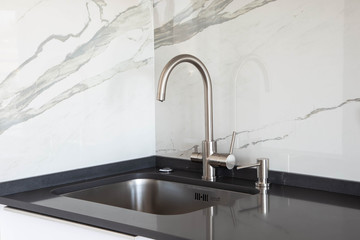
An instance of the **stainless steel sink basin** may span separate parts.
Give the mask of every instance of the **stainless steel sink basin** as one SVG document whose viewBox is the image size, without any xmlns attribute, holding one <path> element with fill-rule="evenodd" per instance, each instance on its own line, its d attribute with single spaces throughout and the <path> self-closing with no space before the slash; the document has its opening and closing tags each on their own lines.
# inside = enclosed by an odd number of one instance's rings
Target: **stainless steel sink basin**
<svg viewBox="0 0 360 240">
<path fill-rule="evenodd" d="M 128 180 L 70 192 L 62 194 L 62 196 L 84 200 L 107 205 L 160 215 L 171 215 L 188 213 L 220 204 L 228 204 L 251 194 L 212 188 L 208 187 L 176 182 L 155 179 L 137 178 Z"/>
</svg>

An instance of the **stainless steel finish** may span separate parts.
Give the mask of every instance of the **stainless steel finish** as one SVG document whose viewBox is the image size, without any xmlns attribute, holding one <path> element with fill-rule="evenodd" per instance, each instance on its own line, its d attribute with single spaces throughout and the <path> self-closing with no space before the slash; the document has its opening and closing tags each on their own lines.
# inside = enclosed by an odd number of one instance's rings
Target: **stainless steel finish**
<svg viewBox="0 0 360 240">
<path fill-rule="evenodd" d="M 209 157 L 215 153 L 216 151 L 216 142 L 214 141 L 207 142 L 206 140 L 202 142 L 203 148 L 203 166 L 202 164 L 203 172 L 202 179 L 208 181 L 215 181 L 216 179 L 215 173 L 215 169 L 210 163 Z"/>
<path fill-rule="evenodd" d="M 215 225 L 214 220 L 215 213 L 213 205 L 212 207 L 208 208 L 203 211 L 205 211 L 206 219 L 206 239 L 209 240 L 214 240 L 215 236 L 214 238 Z"/>
<path fill-rule="evenodd" d="M 269 208 L 270 204 L 269 203 L 269 196 L 267 192 L 268 190 L 266 188 L 262 188 L 258 190 L 260 190 L 260 193 L 258 195 L 258 212 L 264 215 L 266 215 L 268 214 L 270 209 Z"/>
<path fill-rule="evenodd" d="M 158 85 L 157 100 L 161 101 L 161 102 L 165 100 L 165 96 L 167 83 L 170 75 L 173 69 L 179 64 L 185 62 L 193 64 L 199 71 L 202 77 L 204 89 L 204 98 L 205 120 L 205 140 L 203 143 L 203 152 L 202 156 L 203 168 L 203 174 L 202 179 L 209 181 L 215 181 L 215 170 L 213 166 L 209 163 L 209 156 L 213 155 L 216 151 L 216 143 L 213 139 L 213 112 L 212 89 L 212 85 L 210 76 L 207 69 L 203 63 L 197 58 L 191 55 L 186 54 L 182 54 L 175 57 L 168 62 L 165 66 L 160 76 Z M 199 159 L 199 154 L 194 154 L 190 159 Z M 227 155 L 223 157 L 226 159 Z"/>
<path fill-rule="evenodd" d="M 199 152 L 199 147 L 197 144 L 194 148 L 194 152 L 191 154 L 190 159 L 193 161 L 198 162 L 202 162 L 203 156 L 201 152 Z"/>
<path fill-rule="evenodd" d="M 214 167 L 218 167 L 221 166 L 229 168 L 227 169 L 232 169 L 235 165 L 235 156 L 231 154 L 222 154 L 214 153 L 213 155 L 209 156 L 208 162 Z"/>
<path fill-rule="evenodd" d="M 232 154 L 233 154 L 233 151 L 236 137 L 236 133 L 234 130 L 232 134 L 232 139 L 231 140 L 229 153 Z"/>
<path fill-rule="evenodd" d="M 269 159 L 265 158 L 258 158 L 256 164 L 247 165 L 243 166 L 237 166 L 237 170 L 247 168 L 253 167 L 257 167 L 257 174 L 258 180 L 255 184 L 257 188 L 262 189 L 268 189 L 269 187 L 269 183 L 267 182 L 268 176 L 269 163 Z"/>
<path fill-rule="evenodd" d="M 232 170 L 236 163 L 236 159 L 233 153 L 234 144 L 236 136 L 236 132 L 234 131 L 232 135 L 232 138 L 230 146 L 229 154 L 223 154 L 215 153 L 209 156 L 208 158 L 208 162 L 211 166 L 216 167 L 222 166 Z"/>
<path fill-rule="evenodd" d="M 137 211 L 161 215 L 171 215 L 182 214 L 191 212 L 217 205 L 226 205 L 231 204 L 241 198 L 251 196 L 251 194 L 230 191 L 175 182 L 161 180 L 140 178 L 125 181 L 86 189 L 63 194 L 62 196 L 84 200 L 97 203 L 129 209 Z"/>
<path fill-rule="evenodd" d="M 166 88 L 169 77 L 173 69 L 179 64 L 183 62 L 187 62 L 193 64 L 199 71 L 202 77 L 204 88 L 205 125 L 205 139 L 202 143 L 202 147 L 203 151 L 202 155 L 196 151 L 197 152 L 192 153 L 190 159 L 194 161 L 198 161 L 202 158 L 203 168 L 203 173 L 202 180 L 215 181 L 216 179 L 214 167 L 225 166 L 229 169 L 232 169 L 235 165 L 235 157 L 233 154 L 232 155 L 236 136 L 236 132 L 233 131 L 229 154 L 217 154 L 216 143 L 213 139 L 213 111 L 211 78 L 204 64 L 197 58 L 191 55 L 183 54 L 175 57 L 166 64 L 160 76 L 158 85 L 157 100 L 164 101 L 165 99 Z M 267 175 L 264 163 L 259 162 L 256 164 L 247 166 L 239 167 L 236 169 L 258 166 L 258 172 L 259 180 L 257 185 L 259 188 L 267 186 L 265 175 Z"/>
<path fill-rule="evenodd" d="M 265 158 L 259 158 L 261 159 L 257 159 L 257 163 L 259 164 L 257 173 L 258 181 L 257 183 L 256 181 L 256 187 L 259 188 L 263 188 L 268 189 L 269 187 L 269 183 L 267 182 L 268 176 L 269 163 L 269 159 Z"/>
<path fill-rule="evenodd" d="M 202 162 L 203 156 L 201 152 L 200 153 L 198 152 L 193 152 L 191 155 L 190 159 L 192 160 L 190 161 L 198 162 Z"/>
<path fill-rule="evenodd" d="M 204 96 L 205 118 L 205 139 L 208 143 L 213 141 L 213 113 L 212 92 L 212 88 L 211 79 L 207 69 L 203 63 L 197 58 L 191 55 L 186 54 L 182 54 L 175 57 L 168 62 L 165 66 L 160 76 L 158 85 L 157 100 L 161 101 L 161 102 L 165 101 L 166 88 L 169 77 L 173 69 L 179 64 L 185 62 L 193 64 L 199 71 L 202 77 L 204 88 Z"/>
<path fill-rule="evenodd" d="M 196 145 L 192 148 L 194 148 L 194 152 L 198 153 L 199 151 L 199 145 Z"/>
<path fill-rule="evenodd" d="M 248 168 L 254 167 L 258 167 L 260 165 L 257 163 L 255 164 L 245 165 L 241 166 L 237 166 L 236 170 L 237 169 L 238 170 Z"/>
</svg>

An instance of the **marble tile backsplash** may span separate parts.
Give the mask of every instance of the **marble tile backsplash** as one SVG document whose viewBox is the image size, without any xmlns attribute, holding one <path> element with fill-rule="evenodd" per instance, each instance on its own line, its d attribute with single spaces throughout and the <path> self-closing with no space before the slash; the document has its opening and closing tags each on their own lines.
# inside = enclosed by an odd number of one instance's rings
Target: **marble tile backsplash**
<svg viewBox="0 0 360 240">
<path fill-rule="evenodd" d="M 155 154 L 154 72 L 153 7 L 152 1 L 83 0 L 79 1 L 49 0 L 2 0 L 0 4 L 0 164 L 0 181 L 4 181 L 55 172 L 147 156 Z"/>
<path fill-rule="evenodd" d="M 155 66 L 155 83 L 164 65 L 175 55 L 186 53 L 195 55 L 205 63 L 212 77 L 214 100 L 214 131 L 220 152 L 228 152 L 231 134 L 234 129 L 237 133 L 235 154 L 239 164 L 254 162 L 257 157 L 270 157 L 270 169 L 281 171 L 360 181 L 358 170 L 360 166 L 360 44 L 360 2 L 355 0 L 301 0 L 228 0 L 224 1 L 208 0 L 188 1 L 164 0 L 154 0 Z M 204 137 L 203 88 L 200 76 L 196 69 L 190 64 L 181 64 L 173 72 L 167 88 L 167 98 L 164 103 L 156 102 L 156 151 L 158 155 L 173 156 L 188 159 L 195 145 L 200 145 Z"/>
<path fill-rule="evenodd" d="M 228 152 L 232 130 L 237 132 L 235 153 L 239 164 L 254 162 L 257 157 L 270 157 L 270 169 L 281 171 L 360 181 L 360 176 L 357 170 L 360 166 L 360 44 L 360 2 L 356 0 L 222 0 L 153 0 L 87 0 L 75 1 L 53 0 L 2 0 L 0 7 L 0 181 L 5 181 L 158 154 L 188 159 L 195 146 L 200 145 L 204 137 L 203 88 L 199 73 L 189 64 L 180 64 L 173 72 L 167 88 L 167 99 L 164 103 L 155 102 L 155 90 L 162 67 L 175 55 L 186 53 L 195 55 L 205 63 L 212 77 L 214 100 L 214 131 L 220 152 Z"/>
</svg>

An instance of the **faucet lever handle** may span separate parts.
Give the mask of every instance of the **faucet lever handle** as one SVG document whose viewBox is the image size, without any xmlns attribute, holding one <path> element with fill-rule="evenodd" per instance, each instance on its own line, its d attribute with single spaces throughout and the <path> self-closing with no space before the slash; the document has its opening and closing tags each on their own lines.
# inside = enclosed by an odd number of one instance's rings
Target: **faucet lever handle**
<svg viewBox="0 0 360 240">
<path fill-rule="evenodd" d="M 231 140 L 229 153 L 232 154 L 233 154 L 233 152 L 236 136 L 236 131 L 233 131 L 232 135 L 232 139 Z"/>
<path fill-rule="evenodd" d="M 208 162 L 211 166 L 216 167 L 221 166 L 225 166 L 229 169 L 233 169 L 234 168 L 236 164 L 236 160 L 234 155 L 233 154 L 234 145 L 236 136 L 236 132 L 234 131 L 233 130 L 232 137 L 230 147 L 229 154 L 225 154 L 213 153 L 212 155 L 208 156 Z M 191 155 L 190 160 L 196 162 L 203 162 L 203 154 L 200 152 L 198 152 L 198 146 L 194 146 L 194 150 L 195 150 Z"/>
<path fill-rule="evenodd" d="M 232 136 L 230 147 L 229 154 L 221 154 L 215 153 L 210 156 L 209 157 L 209 163 L 213 166 L 226 166 L 229 170 L 234 168 L 236 164 L 236 159 L 234 155 L 233 156 L 233 151 L 236 135 L 236 133 L 237 132 L 233 131 Z"/>
</svg>

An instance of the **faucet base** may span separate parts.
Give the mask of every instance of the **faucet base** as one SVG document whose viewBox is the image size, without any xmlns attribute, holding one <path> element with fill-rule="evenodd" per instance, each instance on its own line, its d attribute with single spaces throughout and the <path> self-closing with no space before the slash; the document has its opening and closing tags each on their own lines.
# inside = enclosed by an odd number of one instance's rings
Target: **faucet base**
<svg viewBox="0 0 360 240">
<path fill-rule="evenodd" d="M 212 181 L 212 182 L 216 180 L 215 172 L 215 168 L 209 164 L 209 156 L 210 156 L 216 152 L 216 142 L 214 141 L 206 141 L 206 140 L 202 142 L 203 151 L 202 155 L 203 167 L 203 174 L 202 179 L 208 181 Z"/>
<path fill-rule="evenodd" d="M 256 182 L 255 185 L 256 188 L 260 190 L 268 190 L 270 185 L 269 183 Z"/>
<path fill-rule="evenodd" d="M 210 167 L 213 169 L 209 171 L 211 172 L 214 171 L 214 172 L 213 176 L 212 174 L 208 174 L 207 176 L 203 175 L 202 178 L 202 180 L 214 182 L 216 181 L 215 170 L 216 169 L 210 166 Z"/>
</svg>

